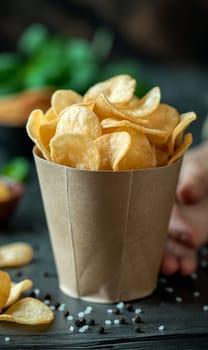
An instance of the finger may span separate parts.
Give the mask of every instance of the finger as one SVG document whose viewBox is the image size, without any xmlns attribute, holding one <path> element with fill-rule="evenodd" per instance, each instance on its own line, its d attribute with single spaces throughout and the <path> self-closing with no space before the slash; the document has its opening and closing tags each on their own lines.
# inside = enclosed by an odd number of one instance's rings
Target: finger
<svg viewBox="0 0 208 350">
<path fill-rule="evenodd" d="M 180 259 L 179 262 L 179 271 L 182 275 L 186 276 L 190 275 L 194 272 L 196 271 L 197 267 L 197 257 L 198 256 L 194 255 L 192 257 Z"/>
<path fill-rule="evenodd" d="M 181 214 L 182 212 L 183 214 L 182 208 L 177 206 L 174 206 L 170 220 L 169 224 L 168 235 L 170 237 L 175 240 L 180 242 L 185 245 L 189 247 L 194 248 L 198 247 L 198 233 L 196 229 L 191 225 L 190 225 L 186 219 L 185 220 Z"/>
<path fill-rule="evenodd" d="M 176 258 L 172 255 L 168 253 L 165 253 L 162 259 L 161 266 L 160 271 L 161 269 L 161 273 L 167 276 L 174 275 L 172 274 L 176 273 L 179 268 L 179 263 L 177 258 Z"/>
</svg>

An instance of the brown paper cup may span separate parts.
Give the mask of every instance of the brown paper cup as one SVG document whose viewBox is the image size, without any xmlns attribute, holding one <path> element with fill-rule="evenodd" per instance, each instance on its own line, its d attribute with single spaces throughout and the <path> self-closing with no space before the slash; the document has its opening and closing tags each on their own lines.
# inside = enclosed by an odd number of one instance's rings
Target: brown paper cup
<svg viewBox="0 0 208 350">
<path fill-rule="evenodd" d="M 58 276 L 60 289 L 67 295 L 95 302 L 109 303 L 137 299 L 151 294 L 155 289 L 171 211 L 174 202 L 177 180 L 181 164 L 181 160 L 169 166 L 142 170 L 114 172 L 108 171 L 85 171 L 55 164 L 44 160 L 38 152 L 37 148 L 34 148 L 34 156 L 52 245 Z"/>
</svg>

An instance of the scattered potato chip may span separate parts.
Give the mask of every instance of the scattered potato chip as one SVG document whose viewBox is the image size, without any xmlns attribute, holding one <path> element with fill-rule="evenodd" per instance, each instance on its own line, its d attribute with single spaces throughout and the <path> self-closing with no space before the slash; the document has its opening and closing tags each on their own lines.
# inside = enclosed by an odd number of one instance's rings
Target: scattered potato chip
<svg viewBox="0 0 208 350">
<path fill-rule="evenodd" d="M 23 292 L 31 288 L 33 284 L 31 280 L 30 279 L 26 279 L 17 283 L 11 282 L 11 286 L 9 295 L 7 300 L 3 308 L 7 308 L 16 302 L 20 297 Z"/>
<path fill-rule="evenodd" d="M 82 105 L 74 105 L 64 110 L 64 112 L 61 116 L 59 121 L 57 125 L 56 135 L 60 135 L 66 133 L 74 133 L 84 135 L 88 137 L 93 140 L 98 137 L 102 134 L 102 130 L 100 122 L 98 118 L 94 112 L 86 107 Z"/>
<path fill-rule="evenodd" d="M 180 115 L 180 121 L 175 128 L 172 133 L 169 144 L 169 153 L 171 156 L 174 152 L 174 150 L 175 144 L 180 145 L 184 130 L 189 126 L 192 121 L 196 120 L 196 114 L 193 112 L 189 112 Z M 178 142 L 177 140 L 178 138 Z"/>
<path fill-rule="evenodd" d="M 136 124 L 127 120 L 116 120 L 111 118 L 107 118 L 102 121 L 101 124 L 103 128 L 121 127 L 132 128 L 137 130 L 143 133 L 148 136 L 151 142 L 155 144 L 163 144 L 167 141 L 168 135 L 167 131 L 162 131 L 157 129 L 147 128 L 143 126 Z"/>
<path fill-rule="evenodd" d="M 66 108 L 74 104 L 79 103 L 83 101 L 83 97 L 79 94 L 71 90 L 57 90 L 57 92 L 56 90 L 52 96 L 51 101 L 51 103 L 52 107 L 56 115 L 58 116 L 60 112 L 64 110 Z"/>
<path fill-rule="evenodd" d="M 129 149 L 131 145 L 131 140 L 130 135 L 126 132 L 114 132 L 114 133 L 102 135 L 94 141 L 98 148 L 101 156 L 101 161 L 100 170 L 114 170 L 118 168 L 118 164 L 125 155 Z"/>
<path fill-rule="evenodd" d="M 19 324 L 34 325 L 46 324 L 51 323 L 54 319 L 54 314 L 50 308 L 44 303 L 34 298 L 27 297 L 18 301 L 14 304 L 2 314 L 0 314 L 0 321 L 5 321 L 19 323 Z"/>
<path fill-rule="evenodd" d="M 13 243 L 1 246 L 0 249 L 0 267 L 16 267 L 25 265 L 31 262 L 33 256 L 33 252 L 32 248 L 29 244 L 19 242 L 21 243 Z"/>
<path fill-rule="evenodd" d="M 129 102 L 132 97 L 134 94 L 136 86 L 136 82 L 133 78 L 128 75 L 119 75 L 115 77 L 114 77 L 103 82 L 97 84 L 93 86 L 85 93 L 84 97 L 84 101 L 87 102 L 95 101 L 98 96 L 102 93 L 103 93 L 108 100 L 112 103 L 118 105 L 124 105 Z"/>
<path fill-rule="evenodd" d="M 10 277 L 8 273 L 3 271 L 0 271 L 0 312 L 2 312 L 2 310 L 4 307 L 10 294 L 11 282 L 11 281 Z"/>
<path fill-rule="evenodd" d="M 53 137 L 50 143 L 51 153 L 51 158 L 53 162 L 64 165 L 81 169 L 90 170 L 98 170 L 100 166 L 100 155 L 97 147 L 90 138 L 84 135 L 69 133 L 58 135 Z"/>
<path fill-rule="evenodd" d="M 168 164 L 169 165 L 175 162 L 180 158 L 181 158 L 186 151 L 190 146 L 192 142 L 192 137 L 191 133 L 189 133 L 185 135 L 183 143 L 179 146 L 171 158 L 169 159 Z"/>
<path fill-rule="evenodd" d="M 114 166 L 113 170 L 119 170 L 138 169 L 151 168 L 156 166 L 156 156 L 154 147 L 152 147 L 148 139 L 145 135 L 145 134 L 134 129 L 119 128 L 118 130 L 120 131 L 124 131 L 128 130 L 128 132 L 131 138 L 131 144 L 129 149 L 125 156 L 121 159 L 119 163 Z"/>
</svg>

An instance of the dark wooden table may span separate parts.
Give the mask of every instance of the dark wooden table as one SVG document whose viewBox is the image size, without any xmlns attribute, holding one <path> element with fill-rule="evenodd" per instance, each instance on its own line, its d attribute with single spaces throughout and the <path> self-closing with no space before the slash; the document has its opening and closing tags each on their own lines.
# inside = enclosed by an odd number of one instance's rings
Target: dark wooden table
<svg viewBox="0 0 208 350">
<path fill-rule="evenodd" d="M 50 297 L 50 305 L 55 307 L 55 320 L 50 326 L 26 326 L 3 322 L 0 323 L 0 349 L 133 349 L 188 349 L 208 349 L 208 250 L 205 246 L 201 251 L 199 257 L 200 264 L 197 273 L 186 278 L 176 275 L 169 279 L 159 276 L 157 289 L 151 297 L 132 302 L 134 310 L 128 311 L 127 302 L 118 314 L 109 313 L 109 309 L 114 309 L 116 305 L 107 305 L 95 304 L 70 298 L 59 291 L 56 272 L 46 223 L 36 173 L 31 159 L 31 173 L 26 188 L 25 195 L 13 217 L 5 227 L 0 227 L 0 245 L 12 242 L 21 241 L 30 243 L 34 250 L 34 258 L 32 263 L 20 269 L 16 268 L 7 270 L 14 281 L 19 281 L 25 278 L 31 278 L 33 282 L 33 289 L 25 293 L 26 297 L 32 292 L 36 294 L 39 299 L 44 300 Z M 193 70 L 192 77 L 192 88 L 182 80 L 189 77 L 190 70 L 172 70 L 168 67 L 162 70 L 146 69 L 146 73 L 149 73 L 154 81 L 167 91 L 165 98 L 170 103 L 182 108 L 185 112 L 197 106 L 198 112 L 202 117 L 198 123 L 198 128 L 194 129 L 197 141 L 200 137 L 200 129 L 206 109 L 206 100 L 200 106 L 199 102 L 203 95 L 205 87 L 205 75 L 199 70 Z M 84 333 L 80 333 L 80 328 L 75 325 L 75 321 L 79 318 L 79 313 L 85 311 L 88 306 L 92 307 L 91 313 L 83 315 L 87 320 L 94 319 L 96 324 L 88 328 Z M 8 156 L 6 150 L 1 150 L 0 164 L 7 160 Z M 141 323 L 135 323 L 136 310 L 138 313 L 141 308 Z M 126 319 L 125 324 L 117 324 L 122 316 Z M 99 326 L 104 326 L 105 330 L 104 334 L 99 333 Z M 64 312 L 68 310 L 73 320 L 68 319 Z M 104 320 L 112 320 L 112 325 L 106 325 Z M 70 327 L 74 327 L 74 332 L 70 331 Z M 191 99 L 188 104 L 187 95 Z M 167 74 L 169 78 L 167 83 Z"/>
</svg>

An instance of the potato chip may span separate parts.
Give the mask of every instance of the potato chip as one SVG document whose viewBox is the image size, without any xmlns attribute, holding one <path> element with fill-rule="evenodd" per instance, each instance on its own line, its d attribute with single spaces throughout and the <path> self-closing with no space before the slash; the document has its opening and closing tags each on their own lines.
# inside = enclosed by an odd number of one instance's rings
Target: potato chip
<svg viewBox="0 0 208 350">
<path fill-rule="evenodd" d="M 10 294 L 11 282 L 11 281 L 10 277 L 8 273 L 3 271 L 0 271 L 0 312 L 2 312 L 2 310 L 4 307 Z"/>
<path fill-rule="evenodd" d="M 6 308 L 10 306 L 16 302 L 20 297 L 23 292 L 31 288 L 32 288 L 33 282 L 32 284 L 32 280 L 28 279 L 26 279 L 17 283 L 11 282 L 11 287 L 9 296 L 4 306 L 4 308 Z"/>
<path fill-rule="evenodd" d="M 51 158 L 53 162 L 67 166 L 74 167 L 81 169 L 90 170 L 98 170 L 100 166 L 100 155 L 97 147 L 90 138 L 84 135 L 69 133 L 58 135 L 53 137 L 50 143 L 51 153 Z"/>
<path fill-rule="evenodd" d="M 39 149 L 42 153 L 45 159 L 50 160 L 50 154 L 46 146 L 46 145 L 43 144 L 40 139 L 40 125 L 45 122 L 45 118 L 44 113 L 40 110 L 36 110 L 32 111 L 28 119 L 28 121 L 26 127 L 27 132 L 30 137 L 38 147 Z"/>
<path fill-rule="evenodd" d="M 58 116 L 55 112 L 53 108 L 54 107 L 50 107 L 45 113 L 45 121 L 50 121 L 56 119 Z"/>
<path fill-rule="evenodd" d="M 132 128 L 137 130 L 147 135 L 151 142 L 155 144 L 163 144 L 167 141 L 168 135 L 167 131 L 162 131 L 157 129 L 147 128 L 143 126 L 136 124 L 127 120 L 116 120 L 111 118 L 107 118 L 107 119 L 102 120 L 101 124 L 103 128 L 108 128 L 117 127 L 115 128 L 121 127 Z"/>
<path fill-rule="evenodd" d="M 14 304 L 2 314 L 0 316 L 0 321 L 5 321 L 19 323 L 19 324 L 34 325 L 46 324 L 51 323 L 54 319 L 54 314 L 50 308 L 44 303 L 39 300 L 38 300 L 34 298 L 28 297 L 22 299 L 18 301 Z"/>
<path fill-rule="evenodd" d="M 74 105 L 67 108 L 61 116 L 57 126 L 56 135 L 60 135 L 66 133 L 74 133 L 84 135 L 88 137 L 93 140 L 98 137 L 102 134 L 102 130 L 100 122 L 98 118 L 95 113 L 91 110 L 84 106 L 78 105 Z"/>
<path fill-rule="evenodd" d="M 152 113 L 146 116 L 146 118 L 147 122 L 146 127 L 163 131 L 166 131 L 170 136 L 173 131 L 177 125 L 180 120 L 180 117 L 178 111 L 174 108 L 168 105 L 164 104 L 160 104 L 156 110 Z"/>
<path fill-rule="evenodd" d="M 103 94 L 100 94 L 96 100 L 94 110 L 98 117 L 101 121 L 104 119 L 109 118 L 113 118 L 121 120 L 125 119 L 131 121 L 140 125 L 146 125 L 147 123 L 148 122 L 144 119 L 139 117 L 138 118 L 134 115 L 127 114 L 126 110 L 122 112 L 122 110 L 113 106 Z"/>
<path fill-rule="evenodd" d="M 174 152 L 174 148 L 176 143 L 176 146 L 180 145 L 181 140 L 183 135 L 184 130 L 189 126 L 192 121 L 196 120 L 196 114 L 193 112 L 189 112 L 180 115 L 180 121 L 177 125 L 173 131 L 168 147 L 169 149 L 169 153 L 171 156 Z"/>
<path fill-rule="evenodd" d="M 11 243 L 0 247 L 0 267 L 16 267 L 25 265 L 31 262 L 33 255 L 33 250 L 31 246 L 29 244 L 20 242 L 21 243 Z"/>
<path fill-rule="evenodd" d="M 135 89 L 136 87 L 136 83 L 135 79 L 134 79 L 128 75 L 117 75 L 117 76 L 107 80 L 103 82 L 101 82 L 93 86 L 85 93 L 84 98 L 84 102 L 89 102 L 94 101 L 99 97 L 100 93 L 104 94 L 107 99 L 108 99 L 110 103 L 117 105 L 124 105 L 129 102 L 134 94 Z"/>
<path fill-rule="evenodd" d="M 159 105 L 161 97 L 160 88 L 158 87 L 154 87 L 141 99 L 140 99 L 135 96 L 132 99 L 127 105 L 120 109 L 120 112 L 125 114 L 128 116 L 135 118 L 144 117 L 149 114 L 153 112 Z"/>
<path fill-rule="evenodd" d="M 141 169 L 155 167 L 156 165 L 156 158 L 155 151 L 154 147 L 152 147 L 148 139 L 145 135 L 145 134 L 138 131 L 134 129 L 119 128 L 118 131 L 124 131 L 128 130 L 128 132 L 131 138 L 131 145 L 126 154 L 114 168 L 113 170 L 122 170 L 137 169 Z"/>
<path fill-rule="evenodd" d="M 39 131 L 39 142 L 47 151 L 49 155 L 50 153 L 50 149 L 49 145 L 51 138 L 55 135 L 58 122 L 59 122 L 59 118 L 57 118 L 40 124 Z"/>
<path fill-rule="evenodd" d="M 191 133 L 189 133 L 185 135 L 183 143 L 180 145 L 174 153 L 173 155 L 168 162 L 168 166 L 169 165 L 175 162 L 184 155 L 184 154 L 190 146 L 192 142 L 193 138 Z"/>
<path fill-rule="evenodd" d="M 130 135 L 126 132 L 114 132 L 114 133 L 102 135 L 94 141 L 98 148 L 101 156 L 101 161 L 100 170 L 115 170 L 117 167 L 117 165 L 125 155 L 129 149 L 131 144 L 131 140 Z"/>
<path fill-rule="evenodd" d="M 53 108 L 56 115 L 58 116 L 60 112 L 64 110 L 65 108 L 77 103 L 81 102 L 83 101 L 83 97 L 79 94 L 71 90 L 58 90 L 52 95 L 51 102 L 52 108 Z"/>
<path fill-rule="evenodd" d="M 167 165 L 169 158 L 167 150 L 164 150 L 156 147 L 155 150 L 157 165 L 157 167 L 163 166 Z"/>
</svg>

